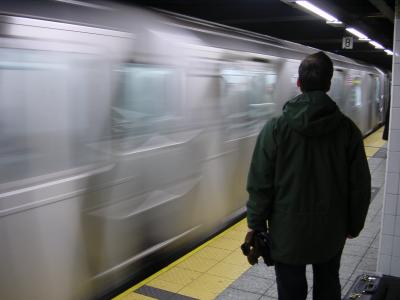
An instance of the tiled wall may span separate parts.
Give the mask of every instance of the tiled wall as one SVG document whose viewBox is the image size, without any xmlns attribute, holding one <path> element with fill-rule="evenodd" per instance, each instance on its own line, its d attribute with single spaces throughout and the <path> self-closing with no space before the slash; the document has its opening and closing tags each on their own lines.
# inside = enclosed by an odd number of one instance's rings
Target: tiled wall
<svg viewBox="0 0 400 300">
<path fill-rule="evenodd" d="M 399 55 L 400 51 L 400 0 L 396 0 L 396 14 L 394 38 L 394 50 L 395 54 L 393 63 L 392 99 L 390 117 L 390 125 L 388 149 L 387 169 L 386 178 L 384 206 L 382 217 L 382 227 L 380 245 L 378 259 L 378 271 L 386 274 L 400 277 L 400 59 Z"/>
</svg>

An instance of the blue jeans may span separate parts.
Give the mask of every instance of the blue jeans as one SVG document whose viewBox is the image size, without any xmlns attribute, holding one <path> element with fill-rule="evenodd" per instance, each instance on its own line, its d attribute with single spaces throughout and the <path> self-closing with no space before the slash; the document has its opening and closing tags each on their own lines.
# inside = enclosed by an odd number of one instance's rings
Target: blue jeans
<svg viewBox="0 0 400 300">
<path fill-rule="evenodd" d="M 325 263 L 313 264 L 313 300 L 341 300 L 341 287 L 339 277 L 339 273 L 341 253 Z M 275 268 L 278 291 L 278 300 L 306 300 L 308 289 L 306 277 L 306 265 L 289 265 L 277 262 L 276 261 Z"/>
</svg>

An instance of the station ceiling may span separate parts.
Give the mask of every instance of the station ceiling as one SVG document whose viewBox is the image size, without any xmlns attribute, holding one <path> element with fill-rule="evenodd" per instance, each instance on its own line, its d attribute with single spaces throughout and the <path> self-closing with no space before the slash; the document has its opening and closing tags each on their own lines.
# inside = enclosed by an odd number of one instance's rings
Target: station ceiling
<svg viewBox="0 0 400 300">
<path fill-rule="evenodd" d="M 136 4 L 162 9 L 197 18 L 280 38 L 364 61 L 388 70 L 392 68 L 392 56 L 387 55 L 383 50 L 376 49 L 366 41 L 359 41 L 354 37 L 353 49 L 349 50 L 342 49 L 342 37 L 351 35 L 346 31 L 344 26 L 334 26 L 327 24 L 325 20 L 303 9 L 293 0 L 124 0 L 120 2 Z M 393 50 L 394 8 L 394 0 L 308 0 L 313 4 L 339 19 L 348 27 L 353 27 L 365 34 L 371 39 L 381 44 L 387 49 Z"/>
</svg>

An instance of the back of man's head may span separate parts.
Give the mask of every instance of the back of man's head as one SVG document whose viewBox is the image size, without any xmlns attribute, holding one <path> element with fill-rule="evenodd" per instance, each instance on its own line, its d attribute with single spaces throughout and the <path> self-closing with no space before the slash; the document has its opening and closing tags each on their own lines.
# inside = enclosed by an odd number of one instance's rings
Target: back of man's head
<svg viewBox="0 0 400 300">
<path fill-rule="evenodd" d="M 333 64 L 330 58 L 324 53 L 320 51 L 320 52 L 307 56 L 301 63 L 299 67 L 299 75 L 298 84 L 302 92 L 312 91 L 316 90 L 320 90 L 325 92 L 329 91 L 332 77 L 333 75 Z"/>
</svg>

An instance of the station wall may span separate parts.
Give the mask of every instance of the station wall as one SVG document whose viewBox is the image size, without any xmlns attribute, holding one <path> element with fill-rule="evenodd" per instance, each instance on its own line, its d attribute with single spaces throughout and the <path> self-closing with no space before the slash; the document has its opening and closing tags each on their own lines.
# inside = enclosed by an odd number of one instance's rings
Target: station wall
<svg viewBox="0 0 400 300">
<path fill-rule="evenodd" d="M 384 207 L 383 209 L 380 245 L 378 255 L 378 267 L 377 271 L 387 275 L 397 276 L 400 277 L 400 0 L 396 0 L 395 15 L 394 40 L 394 47 L 392 87 L 392 95 L 391 100 L 388 151 L 385 186 Z"/>
</svg>

